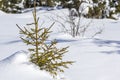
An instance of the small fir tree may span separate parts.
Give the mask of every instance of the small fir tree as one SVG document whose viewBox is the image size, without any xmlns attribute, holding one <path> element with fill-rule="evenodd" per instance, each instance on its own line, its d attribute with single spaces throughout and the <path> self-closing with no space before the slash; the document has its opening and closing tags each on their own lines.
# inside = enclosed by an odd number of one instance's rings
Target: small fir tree
<svg viewBox="0 0 120 80">
<path fill-rule="evenodd" d="M 34 63 L 36 65 L 41 69 L 39 70 L 45 70 L 47 71 L 54 76 L 55 76 L 59 73 L 57 72 L 64 72 L 64 68 L 68 68 L 68 65 L 73 63 L 73 61 L 63 61 L 63 57 L 66 52 L 68 52 L 67 49 L 69 47 L 65 47 L 60 49 L 59 50 L 56 46 L 57 43 L 56 40 L 51 41 L 50 44 L 47 44 L 46 41 L 47 41 L 49 37 L 49 33 L 51 33 L 50 28 L 51 30 L 51 28 L 54 24 L 54 23 L 48 28 L 39 28 L 39 23 L 38 25 L 39 17 L 38 19 L 36 13 L 36 9 L 34 6 L 33 18 L 34 16 L 34 23 L 33 23 L 29 25 L 34 25 L 34 27 L 33 28 L 29 28 L 29 29 L 25 27 L 23 28 L 22 28 L 17 25 L 20 30 L 20 34 L 22 34 L 25 36 L 20 38 L 24 41 L 22 42 L 27 43 L 25 44 L 30 45 L 33 47 L 28 49 L 31 54 L 30 55 L 30 62 Z"/>
</svg>

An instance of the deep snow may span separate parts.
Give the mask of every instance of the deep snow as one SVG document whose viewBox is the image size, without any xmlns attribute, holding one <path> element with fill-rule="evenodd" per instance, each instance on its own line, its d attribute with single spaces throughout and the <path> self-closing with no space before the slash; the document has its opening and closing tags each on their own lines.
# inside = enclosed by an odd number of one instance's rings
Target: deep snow
<svg viewBox="0 0 120 80">
<path fill-rule="evenodd" d="M 36 67 L 30 63 L 29 64 L 29 60 L 28 57 L 27 52 L 23 51 L 19 51 L 6 58 L 1 61 L 0 62 L 0 67 L 1 65 L 0 69 L 1 73 L 0 74 L 0 79 L 3 80 L 34 80 L 32 79 L 37 80 L 41 79 L 44 80 L 52 80 L 51 76 L 47 73 L 45 71 L 41 71 Z"/>
<path fill-rule="evenodd" d="M 84 38 L 77 37 L 73 39 L 70 35 L 59 32 L 61 31 L 60 25 L 56 23 L 52 28 L 53 33 L 51 33 L 51 37 L 48 39 L 54 39 L 54 38 L 58 40 L 58 47 L 70 46 L 69 51 L 65 56 L 64 59 L 66 60 L 70 60 L 77 61 L 72 65 L 71 65 L 69 69 L 66 69 L 64 73 L 60 75 L 62 79 L 63 80 L 119 80 L 120 78 L 120 69 L 119 71 L 120 63 L 120 39 L 119 35 L 120 33 L 120 29 L 119 24 L 120 26 L 120 20 L 102 19 L 96 20 L 98 19 L 93 19 L 92 22 L 91 26 L 89 30 L 86 34 Z M 22 28 L 25 24 L 33 22 L 31 21 L 33 21 L 31 12 L 20 14 L 6 14 L 0 11 L 0 62 L 0 80 L 41 80 L 50 80 L 52 79 L 50 75 L 47 72 L 43 71 L 39 71 L 39 69 L 33 65 L 29 63 L 28 57 L 28 53 L 24 52 L 24 50 L 26 50 L 28 46 L 27 46 L 20 40 L 19 36 L 19 30 L 16 26 L 16 24 L 20 25 Z M 55 16 L 54 14 L 57 13 L 58 15 L 65 16 L 63 12 L 67 14 L 67 10 L 63 9 L 64 10 L 46 11 L 38 11 L 36 16 L 40 17 L 40 23 L 44 23 L 43 27 L 48 27 L 51 23 L 55 21 L 51 21 L 48 17 Z M 104 29 L 102 34 L 98 35 L 94 38 L 91 39 L 91 34 L 89 33 L 93 33 L 97 29 L 95 28 L 100 26 Z M 84 22 L 88 22 L 90 20 L 88 19 L 84 19 L 83 18 Z"/>
</svg>

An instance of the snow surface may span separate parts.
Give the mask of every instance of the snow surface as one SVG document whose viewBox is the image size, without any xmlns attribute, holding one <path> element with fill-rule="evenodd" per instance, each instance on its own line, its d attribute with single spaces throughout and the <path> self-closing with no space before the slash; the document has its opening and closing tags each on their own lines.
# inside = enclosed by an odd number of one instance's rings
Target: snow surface
<svg viewBox="0 0 120 80">
<path fill-rule="evenodd" d="M 48 40 L 57 39 L 58 41 L 58 47 L 61 47 L 70 46 L 69 51 L 64 57 L 65 60 L 72 60 L 76 62 L 74 64 L 70 66 L 70 68 L 65 70 L 65 73 L 61 74 L 60 73 L 61 80 L 119 80 L 120 78 L 120 50 L 120 39 L 119 35 L 120 33 L 120 29 L 119 24 L 120 26 L 120 20 L 102 19 L 93 19 L 92 22 L 90 29 L 89 29 L 84 38 L 79 37 L 73 38 L 68 34 L 61 33 L 61 29 L 58 23 L 55 23 L 55 24 L 52 28 L 53 33 L 49 34 L 52 36 Z M 24 51 L 27 50 L 28 46 L 27 46 L 23 43 L 19 37 L 20 36 L 19 31 L 19 30 L 16 26 L 16 24 L 20 25 L 22 28 L 25 24 L 33 22 L 32 13 L 32 12 L 25 13 L 21 14 L 6 14 L 1 11 L 0 12 L 0 80 L 53 80 L 50 75 L 46 72 L 45 71 L 41 71 L 35 66 L 30 63 L 29 64 L 28 53 Z M 44 23 L 43 26 L 45 27 L 49 26 L 55 21 L 50 20 L 49 17 L 54 17 L 56 13 L 59 15 L 64 17 L 67 12 L 68 11 L 64 9 L 62 10 L 48 11 L 44 11 L 42 10 L 37 12 L 37 16 L 40 17 L 40 23 Z M 91 38 L 92 33 L 97 30 L 99 26 L 103 28 L 104 29 L 102 34 L 98 35 L 94 38 Z M 85 21 L 82 22 L 87 22 L 91 20 L 89 19 L 81 19 Z"/>
<path fill-rule="evenodd" d="M 0 11 L 0 16 L 3 15 L 4 15 L 7 14 L 2 11 Z"/>
<path fill-rule="evenodd" d="M 1 73 L 0 74 L 0 80 L 34 80 L 32 79 L 37 80 L 41 79 L 44 80 L 51 80 L 53 79 L 49 77 L 52 77 L 47 73 L 45 71 L 41 71 L 37 68 L 33 67 L 35 66 L 31 64 L 30 65 L 29 60 L 27 55 L 28 54 L 23 51 L 18 51 L 20 52 L 17 52 L 6 58 L 1 61 L 0 62 L 0 67 L 1 65 L 0 69 Z"/>
</svg>

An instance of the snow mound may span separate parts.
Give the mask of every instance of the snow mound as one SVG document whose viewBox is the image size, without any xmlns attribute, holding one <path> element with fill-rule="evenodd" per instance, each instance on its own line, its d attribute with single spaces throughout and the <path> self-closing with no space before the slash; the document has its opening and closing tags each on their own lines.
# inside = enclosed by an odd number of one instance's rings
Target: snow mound
<svg viewBox="0 0 120 80">
<path fill-rule="evenodd" d="M 6 58 L 0 61 L 0 64 L 4 64 L 13 63 L 22 63 L 28 60 L 26 60 L 27 58 L 27 52 L 23 51 L 19 51 Z"/>
<path fill-rule="evenodd" d="M 0 10 L 0 15 L 5 15 L 7 13 L 4 13 L 4 12 Z"/>
<path fill-rule="evenodd" d="M 47 72 L 39 70 L 38 67 L 37 67 L 29 62 L 28 56 L 27 52 L 23 51 L 19 51 L 10 56 L 0 61 L 0 80 L 52 80 L 51 76 L 47 73 Z"/>
</svg>

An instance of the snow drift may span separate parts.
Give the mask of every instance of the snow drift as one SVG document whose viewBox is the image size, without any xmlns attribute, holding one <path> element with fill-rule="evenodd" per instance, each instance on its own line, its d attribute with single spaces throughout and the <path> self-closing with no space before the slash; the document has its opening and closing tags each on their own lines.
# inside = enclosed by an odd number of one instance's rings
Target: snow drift
<svg viewBox="0 0 120 80">
<path fill-rule="evenodd" d="M 52 80 L 51 76 L 47 73 L 48 72 L 38 70 L 38 68 L 34 65 L 30 63 L 28 57 L 27 52 L 23 51 L 19 51 L 10 56 L 0 61 L 0 80 Z"/>
<path fill-rule="evenodd" d="M 7 14 L 5 13 L 4 12 L 0 10 L 0 16 L 3 15 Z"/>
</svg>

